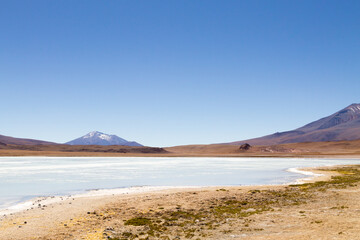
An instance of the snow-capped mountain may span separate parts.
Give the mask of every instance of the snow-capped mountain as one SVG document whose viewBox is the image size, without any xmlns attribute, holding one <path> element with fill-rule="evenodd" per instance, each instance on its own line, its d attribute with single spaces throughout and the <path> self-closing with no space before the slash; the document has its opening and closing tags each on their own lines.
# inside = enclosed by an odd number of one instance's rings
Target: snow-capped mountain
<svg viewBox="0 0 360 240">
<path fill-rule="evenodd" d="M 135 146 L 142 146 L 142 145 L 136 142 L 132 141 L 128 141 L 115 135 L 111 135 L 96 131 L 93 131 L 81 137 L 68 142 L 65 144 L 74 145 L 114 145 Z"/>
</svg>

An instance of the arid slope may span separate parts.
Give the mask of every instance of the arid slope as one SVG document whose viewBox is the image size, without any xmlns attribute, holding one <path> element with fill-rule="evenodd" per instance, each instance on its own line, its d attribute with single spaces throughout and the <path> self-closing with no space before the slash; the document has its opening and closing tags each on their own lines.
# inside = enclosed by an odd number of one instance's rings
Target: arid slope
<svg viewBox="0 0 360 240">
<path fill-rule="evenodd" d="M 21 138 L 17 138 L 1 135 L 0 136 L 0 145 L 5 145 L 9 144 L 18 145 L 52 145 L 56 144 L 56 143 L 45 141 L 30 139 Z"/>
<path fill-rule="evenodd" d="M 323 155 L 346 156 L 355 156 L 360 155 L 360 140 L 355 140 L 353 141 L 325 142 L 315 142 L 295 143 L 264 146 L 253 146 L 248 150 L 241 150 L 240 146 L 230 145 L 196 145 L 180 146 L 165 148 L 168 151 L 174 154 L 182 155 L 215 156 L 319 156 Z"/>
<path fill-rule="evenodd" d="M 54 145 L 0 145 L 0 156 L 147 156 L 152 157 L 156 156 L 165 157 L 174 157 L 178 156 L 191 157 L 253 157 L 311 157 L 326 156 L 343 157 L 341 156 L 353 157 L 360 156 L 360 140 L 352 141 L 326 142 L 315 142 L 297 143 L 263 146 L 252 146 L 247 150 L 241 150 L 240 146 L 230 145 L 191 145 L 162 148 L 152 147 L 143 147 L 121 146 L 117 145 L 109 146 L 87 145 L 81 145 L 75 146 L 58 144 Z"/>
<path fill-rule="evenodd" d="M 227 143 L 224 144 L 239 145 L 246 143 L 253 145 L 268 145 L 292 143 L 307 142 L 337 141 L 353 140 L 360 139 L 360 104 L 353 104 L 331 115 L 310 123 L 294 130 L 283 132 L 279 132 L 269 135 L 257 138 Z"/>
</svg>

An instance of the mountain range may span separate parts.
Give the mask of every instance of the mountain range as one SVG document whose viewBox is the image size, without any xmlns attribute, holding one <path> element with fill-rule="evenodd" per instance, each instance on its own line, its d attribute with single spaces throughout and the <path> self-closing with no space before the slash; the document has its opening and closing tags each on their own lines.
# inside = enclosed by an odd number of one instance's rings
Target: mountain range
<svg viewBox="0 0 360 240">
<path fill-rule="evenodd" d="M 261 137 L 227 143 L 221 143 L 227 145 L 240 145 L 246 143 L 253 145 L 272 145 L 292 143 L 309 142 L 339 141 L 354 140 L 360 139 L 360 104 L 351 104 L 351 105 L 329 116 L 323 118 L 291 131 L 279 132 Z M 135 141 L 128 141 L 115 135 L 111 135 L 96 131 L 93 131 L 81 137 L 65 143 L 69 145 L 112 145 L 135 146 L 143 146 Z M 30 139 L 18 138 L 0 135 L 0 145 L 54 145 L 59 143 Z"/>
<path fill-rule="evenodd" d="M 294 130 L 283 132 L 279 132 L 261 137 L 245 140 L 227 143 L 223 144 L 234 145 L 240 145 L 246 143 L 253 145 L 271 145 L 291 143 L 308 142 L 338 141 L 347 140 L 353 140 L 360 139 L 360 104 L 351 104 L 351 105 L 331 115 L 310 123 Z"/>
<path fill-rule="evenodd" d="M 96 131 L 93 131 L 79 138 L 73 140 L 64 144 L 73 145 L 113 145 L 134 146 L 144 146 L 134 141 L 128 141 L 115 135 L 111 135 Z M 0 135 L 0 145 L 57 145 L 57 143 L 46 141 L 32 139 L 18 138 Z"/>
<path fill-rule="evenodd" d="M 128 141 L 115 135 L 111 135 L 96 131 L 93 131 L 79 138 L 73 140 L 66 143 L 64 144 L 75 145 L 113 145 L 134 146 L 144 146 L 134 141 Z"/>
</svg>

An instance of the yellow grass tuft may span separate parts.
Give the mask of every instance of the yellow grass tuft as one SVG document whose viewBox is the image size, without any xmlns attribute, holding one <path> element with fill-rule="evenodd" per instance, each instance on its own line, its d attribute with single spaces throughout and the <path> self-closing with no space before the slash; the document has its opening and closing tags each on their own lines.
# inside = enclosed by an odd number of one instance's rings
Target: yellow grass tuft
<svg viewBox="0 0 360 240">
<path fill-rule="evenodd" d="M 95 231 L 93 232 L 87 233 L 85 237 L 83 238 L 86 240 L 101 240 L 105 239 L 103 235 L 103 229 L 95 229 Z"/>
</svg>

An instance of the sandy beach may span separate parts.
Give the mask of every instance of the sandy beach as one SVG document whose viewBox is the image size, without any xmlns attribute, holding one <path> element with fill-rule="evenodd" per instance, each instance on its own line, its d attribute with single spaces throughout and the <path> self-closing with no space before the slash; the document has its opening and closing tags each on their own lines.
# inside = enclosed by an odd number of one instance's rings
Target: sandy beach
<svg viewBox="0 0 360 240">
<path fill-rule="evenodd" d="M 27 210 L 5 215 L 0 219 L 0 239 L 360 239 L 360 234 L 358 216 L 360 212 L 360 189 L 356 182 L 360 179 L 359 166 L 347 167 L 341 167 L 337 166 L 318 169 L 301 169 L 321 175 L 305 180 L 306 184 L 300 185 L 244 186 L 238 187 L 175 188 L 159 189 L 149 189 L 145 192 L 139 191 L 87 196 L 69 196 L 56 199 L 49 198 L 39 199 Z"/>
</svg>

